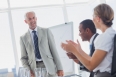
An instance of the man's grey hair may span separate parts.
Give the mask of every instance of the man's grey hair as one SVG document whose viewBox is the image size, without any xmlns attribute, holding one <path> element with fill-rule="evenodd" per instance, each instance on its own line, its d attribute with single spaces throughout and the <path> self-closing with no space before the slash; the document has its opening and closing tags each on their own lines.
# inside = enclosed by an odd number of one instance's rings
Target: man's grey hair
<svg viewBox="0 0 116 77">
<path fill-rule="evenodd" d="M 26 20 L 27 17 L 28 12 L 29 13 L 33 13 L 36 17 L 36 15 L 34 11 L 29 11 L 25 13 L 24 17 Z"/>
</svg>

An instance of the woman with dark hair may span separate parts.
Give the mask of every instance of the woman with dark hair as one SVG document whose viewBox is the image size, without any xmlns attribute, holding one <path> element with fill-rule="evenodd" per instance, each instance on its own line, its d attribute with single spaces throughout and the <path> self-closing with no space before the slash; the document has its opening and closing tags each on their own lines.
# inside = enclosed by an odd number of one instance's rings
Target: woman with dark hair
<svg viewBox="0 0 116 77">
<path fill-rule="evenodd" d="M 101 30 L 102 32 L 102 34 L 101 34 L 96 38 L 94 42 L 95 50 L 94 55 L 93 53 L 92 57 L 88 55 L 83 51 L 79 42 L 77 40 L 77 43 L 74 42 L 70 40 L 65 41 L 68 43 L 62 43 L 61 46 L 65 51 L 73 53 L 78 59 L 88 70 L 93 71 L 95 72 L 94 77 L 112 77 L 111 74 L 111 67 L 112 61 L 113 47 L 114 43 L 113 45 L 114 36 L 116 33 L 114 29 L 112 27 L 112 21 L 114 18 L 114 13 L 112 9 L 109 5 L 105 4 L 100 4 L 94 8 L 93 18 L 93 22 L 94 22 L 96 28 Z"/>
</svg>

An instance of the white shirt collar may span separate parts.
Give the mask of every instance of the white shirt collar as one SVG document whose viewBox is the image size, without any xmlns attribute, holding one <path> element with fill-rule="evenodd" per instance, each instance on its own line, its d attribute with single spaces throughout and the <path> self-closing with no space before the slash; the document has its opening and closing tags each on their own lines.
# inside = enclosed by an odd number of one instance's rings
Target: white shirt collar
<svg viewBox="0 0 116 77">
<path fill-rule="evenodd" d="M 114 28 L 110 27 L 106 29 L 104 33 L 107 32 L 114 30 L 112 29 Z"/>
<path fill-rule="evenodd" d="M 96 33 L 91 37 L 90 42 L 91 45 L 92 43 L 92 42 L 96 34 Z"/>
<path fill-rule="evenodd" d="M 29 28 L 29 32 L 32 33 L 33 29 L 32 31 L 32 29 Z M 37 32 L 37 26 L 34 30 L 35 31 Z"/>
</svg>

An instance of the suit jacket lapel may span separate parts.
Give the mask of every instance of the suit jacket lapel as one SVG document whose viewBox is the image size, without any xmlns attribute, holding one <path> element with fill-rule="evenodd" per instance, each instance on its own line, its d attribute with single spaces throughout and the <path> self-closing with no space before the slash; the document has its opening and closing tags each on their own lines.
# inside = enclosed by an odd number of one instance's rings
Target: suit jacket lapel
<svg viewBox="0 0 116 77">
<path fill-rule="evenodd" d="M 42 37 L 42 31 L 40 27 L 37 27 L 37 30 L 38 34 L 37 32 L 38 36 L 38 43 L 40 44 Z"/>
<path fill-rule="evenodd" d="M 27 34 L 27 38 L 28 42 L 31 46 L 33 49 L 34 50 L 33 42 L 31 36 L 30 32 L 28 30 Z"/>
<path fill-rule="evenodd" d="M 40 27 L 37 27 L 37 30 L 38 34 L 37 32 L 38 38 L 38 46 L 40 44 L 42 37 L 42 31 Z M 29 43 L 33 49 L 34 50 L 33 42 L 29 31 L 27 33 L 27 38 L 29 39 L 27 39 Z"/>
</svg>

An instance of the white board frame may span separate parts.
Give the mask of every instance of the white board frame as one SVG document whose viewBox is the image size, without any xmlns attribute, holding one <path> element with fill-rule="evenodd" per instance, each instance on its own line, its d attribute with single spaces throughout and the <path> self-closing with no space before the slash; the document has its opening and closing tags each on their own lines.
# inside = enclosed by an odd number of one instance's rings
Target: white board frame
<svg viewBox="0 0 116 77">
<path fill-rule="evenodd" d="M 65 51 L 62 49 L 60 45 L 61 45 L 61 42 L 65 42 L 65 40 L 74 40 L 73 35 L 74 37 L 73 32 L 73 22 L 69 22 L 67 23 L 66 23 L 58 25 L 51 27 L 48 28 L 51 30 L 51 31 L 54 37 L 55 42 L 58 54 L 59 54 L 61 62 L 63 66 L 64 72 L 67 73 L 71 73 L 69 74 L 74 73 L 75 73 L 75 67 L 74 69 L 75 65 L 74 67 L 74 61 L 68 58 Z M 62 31 L 64 32 L 61 32 Z M 69 31 L 71 32 L 68 32 Z M 61 40 L 58 40 L 59 39 Z"/>
</svg>

